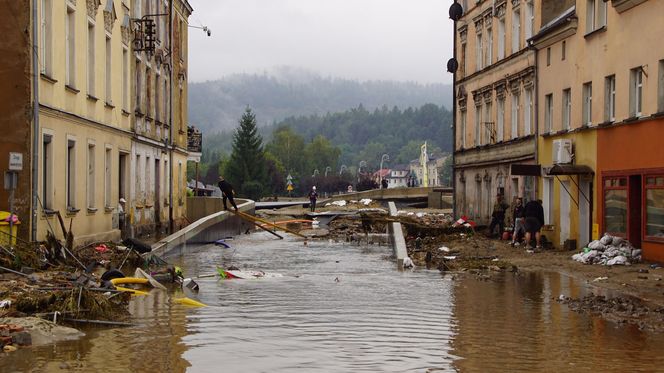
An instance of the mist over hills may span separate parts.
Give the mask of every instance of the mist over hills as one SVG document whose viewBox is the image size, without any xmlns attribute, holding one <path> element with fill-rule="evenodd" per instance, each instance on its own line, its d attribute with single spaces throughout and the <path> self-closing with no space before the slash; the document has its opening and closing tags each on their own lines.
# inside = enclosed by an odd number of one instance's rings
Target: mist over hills
<svg viewBox="0 0 664 373">
<path fill-rule="evenodd" d="M 312 115 L 324 115 L 328 113 L 343 112 L 361 104 L 368 110 L 379 108 L 396 106 L 401 108 L 418 107 L 428 103 L 432 103 L 450 108 L 452 97 L 451 85 L 441 84 L 423 84 L 412 82 L 374 81 L 361 81 L 329 77 L 323 77 L 316 73 L 301 69 L 289 67 L 281 67 L 262 74 L 236 74 L 227 76 L 219 80 L 196 83 L 189 83 L 189 123 L 199 128 L 206 134 L 211 134 L 234 129 L 247 106 L 251 107 L 256 115 L 259 126 L 266 126 L 290 117 Z"/>
</svg>

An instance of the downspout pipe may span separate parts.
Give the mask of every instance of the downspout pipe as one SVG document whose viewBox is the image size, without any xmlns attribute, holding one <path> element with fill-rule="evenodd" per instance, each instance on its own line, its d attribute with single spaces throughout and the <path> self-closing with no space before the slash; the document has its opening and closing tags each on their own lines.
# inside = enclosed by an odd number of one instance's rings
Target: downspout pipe
<svg viewBox="0 0 664 373">
<path fill-rule="evenodd" d="M 173 55 L 174 51 L 173 40 L 173 1 L 169 1 L 169 43 L 170 51 L 169 55 L 170 63 L 169 80 L 170 84 L 169 95 L 169 119 L 170 123 L 169 130 L 169 143 L 168 147 L 169 157 L 169 232 L 172 233 L 174 229 L 173 204 L 173 168 L 173 152 L 174 148 L 173 143 L 173 134 L 174 118 L 173 114 L 174 70 L 174 60 Z"/>
<path fill-rule="evenodd" d="M 452 197 L 452 216 L 454 220 L 457 216 L 456 176 L 455 155 L 456 149 L 457 113 L 456 86 L 457 74 L 458 68 L 453 71 L 453 82 L 452 87 L 453 91 L 452 98 L 453 103 L 452 108 L 452 133 L 453 137 L 452 146 L 452 170 L 451 175 Z M 453 21 L 453 58 L 457 60 L 457 21 Z"/>
<path fill-rule="evenodd" d="M 38 191 L 38 180 L 39 172 L 38 168 L 39 152 L 39 82 L 38 45 L 38 0 L 32 0 L 32 47 L 33 51 L 32 60 L 32 65 L 33 101 L 32 141 L 33 139 L 31 160 L 32 182 L 31 237 L 31 241 L 37 241 Z"/>
</svg>

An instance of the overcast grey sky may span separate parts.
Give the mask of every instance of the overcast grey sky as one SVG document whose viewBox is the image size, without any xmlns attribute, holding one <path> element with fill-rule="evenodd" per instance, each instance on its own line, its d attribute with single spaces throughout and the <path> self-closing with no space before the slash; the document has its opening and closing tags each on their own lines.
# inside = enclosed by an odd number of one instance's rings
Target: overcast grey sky
<svg viewBox="0 0 664 373">
<path fill-rule="evenodd" d="M 277 66 L 291 66 L 308 69 L 329 76 L 367 80 L 389 80 L 451 83 L 451 75 L 446 72 L 446 61 L 452 56 L 452 22 L 448 17 L 448 8 L 453 0 L 188 0 L 195 10 L 190 19 L 190 25 L 207 25 L 212 31 L 212 37 L 207 37 L 202 30 L 189 29 L 189 77 L 191 81 L 214 80 L 233 73 L 261 73 Z"/>
</svg>

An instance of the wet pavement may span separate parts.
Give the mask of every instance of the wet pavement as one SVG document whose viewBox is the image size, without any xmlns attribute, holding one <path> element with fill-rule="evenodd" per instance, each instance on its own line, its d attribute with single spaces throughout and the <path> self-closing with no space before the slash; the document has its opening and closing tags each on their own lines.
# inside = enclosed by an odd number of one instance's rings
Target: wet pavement
<svg viewBox="0 0 664 373">
<path fill-rule="evenodd" d="M 400 273 L 389 259 L 390 249 L 384 246 L 366 247 L 320 241 L 304 246 L 299 239 L 276 240 L 266 233 L 257 233 L 230 241 L 231 249 L 204 245 L 186 257 L 170 258 L 183 266 L 186 276 L 212 273 L 217 265 L 281 273 L 285 277 L 255 280 L 220 280 L 216 277 L 199 279 L 200 294 L 152 290 L 148 296 L 134 298 L 129 307 L 137 327 L 86 329 L 87 336 L 80 340 L 49 346 L 27 348 L 0 356 L 0 372 L 14 371 L 197 372 L 239 371 L 246 372 L 405 372 L 448 371 L 474 372 L 533 371 L 664 371 L 664 335 L 640 330 L 634 326 L 611 323 L 599 317 L 575 313 L 555 299 L 561 294 L 575 298 L 598 290 L 556 273 L 495 273 L 488 278 L 467 274 L 442 274 L 436 270 L 419 269 Z M 204 308 L 192 308 L 172 303 L 171 296 L 190 296 L 210 305 Z"/>
</svg>

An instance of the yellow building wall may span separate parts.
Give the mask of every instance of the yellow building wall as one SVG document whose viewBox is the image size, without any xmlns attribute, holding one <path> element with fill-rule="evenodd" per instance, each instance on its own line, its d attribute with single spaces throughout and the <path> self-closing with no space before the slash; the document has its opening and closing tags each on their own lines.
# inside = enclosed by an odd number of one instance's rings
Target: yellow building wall
<svg viewBox="0 0 664 373">
<path fill-rule="evenodd" d="M 557 247 L 561 247 L 566 238 L 577 239 L 577 249 L 581 248 L 588 242 L 578 242 L 580 229 L 579 224 L 579 209 L 573 200 L 580 202 L 584 197 L 578 190 L 579 176 L 574 175 L 566 176 L 552 177 L 553 183 L 553 193 L 552 218 L 542 230 L 542 234 Z M 539 162 L 544 168 L 553 166 L 553 141 L 557 139 L 571 139 L 573 143 L 576 165 L 586 165 L 596 171 L 597 133 L 594 129 L 583 132 L 572 133 L 556 136 L 538 137 L 538 156 Z M 591 217 L 593 224 L 597 224 L 597 177 L 592 175 L 592 195 L 587 197 L 591 200 Z M 570 205 L 569 216 L 561 216 L 561 195 L 567 194 L 560 181 L 569 181 Z M 569 237 L 561 237 L 561 222 L 564 218 L 569 221 Z M 543 184 L 546 177 L 539 178 L 538 197 L 546 203 Z M 548 220 L 545 207 L 545 221 Z"/>
</svg>

